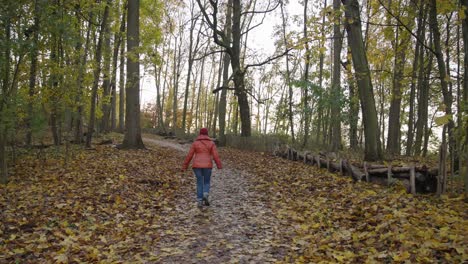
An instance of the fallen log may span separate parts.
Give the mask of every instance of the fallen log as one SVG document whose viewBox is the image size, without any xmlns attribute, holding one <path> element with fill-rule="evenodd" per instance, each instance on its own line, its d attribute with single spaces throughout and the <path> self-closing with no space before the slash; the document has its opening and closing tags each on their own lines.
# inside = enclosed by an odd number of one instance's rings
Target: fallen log
<svg viewBox="0 0 468 264">
<path fill-rule="evenodd" d="M 354 166 L 349 162 L 346 160 L 344 160 L 343 163 L 346 170 L 352 177 L 355 181 L 361 181 L 364 176 L 365 178 L 365 175 L 361 170 Z"/>
</svg>

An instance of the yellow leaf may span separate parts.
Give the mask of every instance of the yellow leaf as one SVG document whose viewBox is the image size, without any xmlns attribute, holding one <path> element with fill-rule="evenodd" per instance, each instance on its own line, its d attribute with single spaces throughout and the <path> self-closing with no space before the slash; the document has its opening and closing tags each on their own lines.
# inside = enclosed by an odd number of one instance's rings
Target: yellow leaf
<svg viewBox="0 0 468 264">
<path fill-rule="evenodd" d="M 68 263 L 69 261 L 68 257 L 65 253 L 61 253 L 63 254 L 60 254 L 54 257 L 54 260 L 56 260 L 56 263 Z"/>
<path fill-rule="evenodd" d="M 411 255 L 409 252 L 405 251 L 403 252 L 399 253 L 401 254 L 395 255 L 393 256 L 393 260 L 398 261 L 403 261 L 409 259 Z"/>
<path fill-rule="evenodd" d="M 16 248 L 12 251 L 17 254 L 21 254 L 25 253 L 25 252 L 24 248 Z"/>
</svg>

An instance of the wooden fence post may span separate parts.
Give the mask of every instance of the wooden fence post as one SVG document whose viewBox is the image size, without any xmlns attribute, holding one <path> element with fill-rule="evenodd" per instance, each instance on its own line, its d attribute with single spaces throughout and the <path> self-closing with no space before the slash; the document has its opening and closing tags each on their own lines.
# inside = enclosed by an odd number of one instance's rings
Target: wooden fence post
<svg viewBox="0 0 468 264">
<path fill-rule="evenodd" d="M 387 180 L 387 184 L 389 187 L 392 181 L 392 165 L 388 165 Z"/>
<path fill-rule="evenodd" d="M 370 182 L 370 178 L 367 167 L 367 162 L 364 162 L 363 166 L 364 170 L 365 178 L 366 176 L 366 182 Z"/>
<path fill-rule="evenodd" d="M 326 158 L 327 165 L 326 163 L 327 167 L 327 170 L 330 171 L 330 160 L 328 156 L 329 155 L 326 156 L 327 160 Z"/>
<path fill-rule="evenodd" d="M 410 180 L 411 192 L 414 196 L 416 194 L 415 177 L 415 168 L 414 164 L 412 164 L 410 170 Z"/>
<path fill-rule="evenodd" d="M 339 161 L 339 167 L 340 173 L 343 177 L 344 173 L 343 166 L 343 161 L 341 158 Z"/>
</svg>

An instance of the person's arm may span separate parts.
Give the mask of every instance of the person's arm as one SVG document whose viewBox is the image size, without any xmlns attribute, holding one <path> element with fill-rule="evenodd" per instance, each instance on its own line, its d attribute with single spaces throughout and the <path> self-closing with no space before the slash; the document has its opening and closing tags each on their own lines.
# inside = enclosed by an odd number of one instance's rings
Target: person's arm
<svg viewBox="0 0 468 264">
<path fill-rule="evenodd" d="M 216 164 L 218 169 L 222 169 L 222 165 L 220 160 L 219 157 L 216 147 L 216 146 L 213 142 L 213 148 L 212 146 L 211 151 L 213 153 L 211 153 Z"/>
<path fill-rule="evenodd" d="M 182 169 L 183 170 L 185 171 L 187 169 L 190 162 L 193 157 L 193 156 L 195 152 L 194 144 L 192 144 L 190 150 L 185 159 L 183 164 Z"/>
</svg>

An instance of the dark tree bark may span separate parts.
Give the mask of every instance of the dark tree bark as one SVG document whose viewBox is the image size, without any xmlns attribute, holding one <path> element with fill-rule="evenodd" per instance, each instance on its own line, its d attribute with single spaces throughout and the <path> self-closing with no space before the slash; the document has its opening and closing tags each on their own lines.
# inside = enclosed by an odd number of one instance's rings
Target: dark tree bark
<svg viewBox="0 0 468 264">
<path fill-rule="evenodd" d="M 102 106 L 101 104 L 103 114 L 101 122 L 101 129 L 100 129 L 103 133 L 107 133 L 111 130 L 109 125 L 111 108 L 110 107 L 111 85 L 111 80 L 112 76 L 111 71 L 111 44 L 110 39 L 111 41 L 110 25 L 112 22 L 112 16 L 109 16 L 106 22 L 104 33 L 103 52 L 103 77 L 102 88 L 103 94 Z"/>
<path fill-rule="evenodd" d="M 11 39 L 11 19 L 10 14 L 5 14 L 2 18 L 4 27 L 2 32 L 4 37 L 5 45 L 1 46 L 0 47 L 3 62 L 0 66 L 0 70 L 2 82 L 1 89 L 2 87 L 2 96 L 0 102 L 0 114 L 8 107 L 8 99 L 10 80 L 11 54 L 11 47 L 10 43 Z M 8 126 L 5 122 L 1 122 L 0 125 L 0 183 L 5 185 L 8 181 L 7 154 L 6 148 L 7 140 L 7 130 Z"/>
<path fill-rule="evenodd" d="M 437 60 L 441 88 L 443 97 L 443 101 L 445 106 L 445 114 L 450 118 L 447 125 L 449 138 L 448 139 L 450 152 L 452 156 L 455 160 L 457 159 L 456 144 L 455 143 L 454 130 L 455 125 L 453 120 L 452 105 L 453 97 L 449 90 L 448 83 L 448 79 L 447 72 L 442 51 L 440 40 L 441 39 L 439 27 L 437 19 L 437 11 L 436 0 L 431 0 L 430 3 L 429 22 L 433 38 L 435 55 Z"/>
<path fill-rule="evenodd" d="M 432 52 L 427 55 L 429 56 L 427 66 L 424 65 L 424 49 L 421 49 L 419 57 L 420 59 L 419 65 L 420 64 L 418 87 L 418 111 L 417 120 L 415 126 L 416 132 L 414 144 L 414 155 L 418 156 L 421 155 L 424 135 L 427 130 L 429 97 L 429 90 L 431 71 L 432 73 L 433 58 L 434 56 Z M 430 40 L 433 41 L 432 34 Z"/>
<path fill-rule="evenodd" d="M 414 61 L 413 61 L 411 82 L 410 89 L 409 107 L 408 120 L 408 129 L 407 136 L 406 149 L 405 153 L 407 156 L 412 155 L 413 151 L 414 135 L 414 126 L 415 108 L 416 86 L 418 78 L 418 72 L 421 52 L 422 46 L 420 42 L 416 40 L 415 46 Z M 418 39 L 423 39 L 423 34 L 425 26 L 425 14 L 427 13 L 424 6 L 421 6 L 418 13 L 418 24 L 417 35 Z"/>
<path fill-rule="evenodd" d="M 83 141 L 83 114 L 84 110 L 83 101 L 83 92 L 84 88 L 83 86 L 83 82 L 89 49 L 90 45 L 91 37 L 91 33 L 93 25 L 92 25 L 91 21 L 93 21 L 93 14 L 91 11 L 89 14 L 89 20 L 87 28 L 85 45 L 84 50 L 82 56 L 80 56 L 79 60 L 77 82 L 77 96 L 76 100 L 78 105 L 77 108 L 77 112 L 74 124 L 75 128 L 74 142 L 80 145 Z M 81 43 L 77 43 L 77 45 L 81 50 Z"/>
<path fill-rule="evenodd" d="M 309 86 L 308 88 L 309 80 L 310 58 L 310 50 L 309 43 L 307 40 L 305 43 L 305 57 L 304 68 L 303 81 L 305 85 L 303 105 L 304 117 L 304 136 L 302 144 L 304 148 L 307 145 L 309 136 L 309 132 L 310 120 L 311 113 L 309 110 Z M 307 15 L 308 11 L 308 0 L 304 0 L 303 19 L 303 31 L 304 39 L 308 39 Z"/>
<path fill-rule="evenodd" d="M 124 3 L 122 7 L 122 15 L 121 19 L 119 32 L 115 34 L 114 40 L 114 44 L 112 62 L 112 74 L 110 88 L 111 86 L 111 116 L 110 114 L 111 122 L 111 130 L 114 131 L 116 130 L 117 116 L 116 110 L 117 94 L 117 87 L 116 83 L 117 75 L 118 59 L 120 47 L 122 43 L 123 37 L 124 32 L 125 34 L 125 18 L 126 14 L 125 12 L 126 8 Z M 119 65 L 122 69 L 123 64 Z"/>
<path fill-rule="evenodd" d="M 219 107 L 219 140 L 220 146 L 225 146 L 226 144 L 225 127 L 226 129 L 226 117 L 227 95 L 227 88 L 229 85 L 229 71 L 230 57 L 229 53 L 225 52 L 223 58 L 223 75 L 222 88 L 220 96 Z M 226 42 L 230 43 L 231 39 L 232 15 L 232 0 L 229 0 L 226 11 L 226 22 L 224 30 L 226 37 Z"/>
<path fill-rule="evenodd" d="M 465 120 L 468 116 L 468 55 L 468 0 L 461 0 L 461 4 L 463 8 L 461 12 L 464 12 L 464 18 L 462 21 L 463 50 L 464 60 L 463 71 L 464 71 L 462 84 L 463 88 L 463 117 Z M 462 128 L 464 131 L 465 136 L 465 140 L 461 148 L 464 155 L 463 157 L 465 161 L 464 165 L 465 167 L 465 195 L 468 194 L 468 153 L 468 136 L 468 122 L 464 122 L 464 124 Z"/>
<path fill-rule="evenodd" d="M 359 9 L 359 4 L 357 0 L 342 0 L 342 2 L 345 7 L 345 17 L 346 21 L 345 25 L 348 36 L 348 44 L 351 49 L 353 64 L 355 70 L 356 80 L 358 87 L 363 118 L 365 139 L 365 160 L 373 161 L 374 160 L 382 160 L 382 154 L 376 108 L 368 62 L 362 39 L 361 24 Z"/>
<path fill-rule="evenodd" d="M 36 79 L 37 72 L 38 52 L 38 43 L 40 27 L 40 21 L 39 17 L 41 12 L 41 7 L 39 1 L 41 0 L 34 0 L 34 20 L 33 31 L 32 44 L 30 52 L 31 61 L 29 83 L 29 94 L 27 111 L 28 115 L 26 119 L 26 127 L 27 131 L 26 138 L 26 145 L 31 147 L 32 141 L 32 125 L 31 123 L 33 119 L 34 113 L 33 111 L 35 91 Z"/>
<path fill-rule="evenodd" d="M 90 117 L 88 125 L 88 128 L 86 136 L 86 147 L 91 147 L 91 143 L 92 137 L 94 131 L 95 119 L 96 113 L 97 95 L 101 70 L 102 49 L 104 37 L 106 29 L 107 21 L 109 14 L 109 9 L 111 4 L 111 0 L 107 0 L 107 2 L 100 27 L 99 37 L 96 49 L 95 60 L 96 65 L 94 71 L 94 79 L 92 89 L 91 102 Z"/>
<path fill-rule="evenodd" d="M 125 68 L 125 41 L 122 41 L 120 51 L 119 58 L 120 56 L 119 83 L 119 121 L 118 130 L 120 133 L 124 133 L 125 123 Z M 124 40 L 125 24 L 126 23 L 123 23 L 124 31 L 123 29 L 122 36 L 122 40 Z M 126 12 L 126 11 L 123 12 L 124 19 L 123 17 L 123 22 L 125 22 Z"/>
<path fill-rule="evenodd" d="M 341 70 L 341 61 L 342 37 L 340 27 L 340 18 L 338 15 L 341 5 L 340 0 L 333 0 L 334 19 L 333 30 L 333 63 L 332 86 L 332 99 L 334 103 L 331 104 L 331 143 L 330 147 L 331 151 L 336 151 L 342 149 L 341 138 Z"/>
<path fill-rule="evenodd" d="M 141 137 L 140 116 L 140 103 L 139 92 L 140 72 L 139 53 L 138 49 L 139 43 L 139 12 L 140 0 L 133 0 L 128 2 L 127 19 L 127 45 L 129 56 L 127 56 L 127 74 L 126 97 L 126 105 L 125 126 L 126 128 L 123 142 L 120 148 L 129 149 L 140 149 L 145 148 Z"/>
<path fill-rule="evenodd" d="M 359 99 L 357 90 L 355 85 L 355 81 L 352 73 L 351 64 L 350 60 L 342 63 L 346 73 L 346 77 L 348 81 L 349 95 L 349 120 L 350 124 L 349 139 L 350 149 L 357 149 L 359 143 L 358 140 L 358 131 L 359 109 Z M 348 46 L 348 54 L 352 53 L 351 52 Z"/>
</svg>

